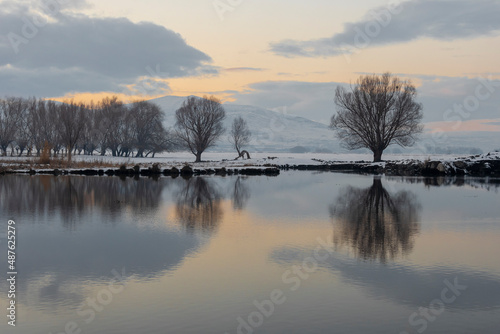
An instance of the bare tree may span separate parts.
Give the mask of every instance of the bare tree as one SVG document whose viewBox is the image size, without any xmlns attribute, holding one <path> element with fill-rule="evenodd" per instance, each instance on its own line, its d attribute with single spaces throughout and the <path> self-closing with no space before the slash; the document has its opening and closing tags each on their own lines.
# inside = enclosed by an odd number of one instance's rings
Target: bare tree
<svg viewBox="0 0 500 334">
<path fill-rule="evenodd" d="M 59 113 L 59 118 L 60 124 L 59 131 L 62 142 L 67 149 L 68 161 L 71 162 L 72 156 L 72 151 L 84 132 L 87 114 L 85 105 L 81 104 L 76 104 L 72 102 L 58 105 Z"/>
<path fill-rule="evenodd" d="M 94 155 L 94 152 L 97 150 L 102 139 L 102 133 L 99 128 L 98 119 L 98 108 L 92 101 L 87 107 L 87 116 L 85 119 L 85 125 L 80 141 L 79 145 L 86 155 Z"/>
<path fill-rule="evenodd" d="M 146 101 L 140 101 L 133 103 L 129 115 L 129 123 L 132 127 L 132 132 L 133 144 L 137 151 L 136 157 L 144 157 L 144 155 L 154 154 L 168 149 L 168 143 L 169 135 L 167 131 L 163 126 L 164 114 L 156 104 Z"/>
<path fill-rule="evenodd" d="M 18 156 L 21 156 L 26 149 L 28 155 L 30 155 L 32 150 L 33 144 L 33 139 L 29 130 L 28 118 L 29 112 L 29 106 L 32 101 L 37 99 L 29 99 L 20 98 L 18 101 L 18 107 L 17 112 L 19 116 L 19 120 L 17 124 L 17 128 L 15 140 L 15 149 L 17 150 Z"/>
<path fill-rule="evenodd" d="M 397 144 L 401 146 L 413 146 L 417 135 L 422 132 L 423 127 L 420 123 L 423 116 L 422 111 L 422 105 L 414 101 L 417 95 L 416 88 L 408 81 L 403 81 L 388 73 L 381 75 L 361 76 L 354 87 L 348 91 L 341 87 L 336 88 L 335 101 L 338 108 L 337 114 L 332 116 L 330 127 L 336 131 L 338 137 L 348 149 L 369 148 L 373 153 L 375 162 L 381 161 L 383 151 L 391 144 Z"/>
<path fill-rule="evenodd" d="M 244 156 L 246 152 L 247 158 L 251 158 L 247 151 L 241 151 L 241 148 L 246 145 L 250 142 L 251 133 L 249 129 L 246 121 L 239 115 L 233 122 L 230 137 L 230 141 L 236 150 L 238 154 L 238 158 Z"/>
<path fill-rule="evenodd" d="M 120 147 L 126 139 L 124 135 L 125 121 L 128 115 L 128 111 L 125 105 L 115 96 L 110 98 L 106 97 L 99 104 L 97 108 L 98 110 L 96 116 L 96 124 L 98 127 L 100 136 L 99 140 L 99 144 L 101 152 L 101 155 L 105 155 L 107 149 L 110 149 L 113 156 L 119 155 Z"/>
<path fill-rule="evenodd" d="M 0 100 L 0 147 L 4 156 L 6 156 L 8 147 L 16 140 L 16 136 L 18 132 L 22 118 L 27 106 L 23 98 L 10 97 L 4 100 Z"/>
<path fill-rule="evenodd" d="M 219 138 L 224 133 L 223 122 L 225 118 L 225 111 L 221 104 L 220 100 L 212 96 L 213 97 L 205 97 L 201 99 L 196 97 L 189 97 L 176 112 L 176 121 L 177 135 L 185 147 L 189 149 L 196 157 L 196 162 L 201 162 L 201 155 L 206 149 L 214 145 Z"/>
<path fill-rule="evenodd" d="M 44 138 L 43 130 L 44 124 L 44 119 L 46 115 L 45 108 L 45 104 L 43 100 L 39 100 L 35 98 L 28 101 L 27 121 L 27 128 L 31 138 L 32 145 L 36 150 L 38 156 L 42 149 L 46 138 Z"/>
</svg>

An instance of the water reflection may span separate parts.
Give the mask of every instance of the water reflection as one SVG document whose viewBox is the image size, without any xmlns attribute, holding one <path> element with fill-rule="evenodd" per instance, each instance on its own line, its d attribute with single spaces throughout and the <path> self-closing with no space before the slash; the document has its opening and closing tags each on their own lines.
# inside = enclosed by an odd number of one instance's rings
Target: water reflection
<svg viewBox="0 0 500 334">
<path fill-rule="evenodd" d="M 372 187 L 364 189 L 356 188 L 349 186 L 343 189 L 334 203 L 330 207 L 330 216 L 334 222 L 334 242 L 337 247 L 349 246 L 353 250 L 356 257 L 366 260 L 376 260 L 385 262 L 410 253 L 414 244 L 414 238 L 420 229 L 420 217 L 421 205 L 414 193 L 407 191 L 402 191 L 392 194 L 383 187 L 381 179 L 374 177 Z"/>
<path fill-rule="evenodd" d="M 187 179 L 181 189 L 176 195 L 177 200 L 176 205 L 176 217 L 186 228 L 189 231 L 199 230 L 203 232 L 211 232 L 215 231 L 219 223 L 222 219 L 223 211 L 221 203 L 223 196 L 219 191 L 212 183 L 212 181 L 203 177 L 195 177 Z"/>
<path fill-rule="evenodd" d="M 400 263 L 385 264 L 366 262 L 360 262 L 338 254 L 334 254 L 324 261 L 318 261 L 319 266 L 329 270 L 333 273 L 340 276 L 344 281 L 368 291 L 370 295 L 380 300 L 391 300 L 402 305 L 407 305 L 415 309 L 427 305 L 440 296 L 443 289 L 447 287 L 446 281 L 468 287 L 452 305 L 446 305 L 450 309 L 473 310 L 496 310 L 500 308 L 500 278 L 487 272 L 470 271 L 466 269 L 449 266 L 427 267 L 411 266 Z M 275 250 L 270 256 L 273 261 L 287 267 L 302 263 L 306 259 L 314 256 L 314 250 L 304 250 L 288 247 L 283 247 Z"/>
<path fill-rule="evenodd" d="M 14 216 L 18 216 L 31 211 L 35 216 L 35 223 L 37 216 L 43 216 L 47 213 L 51 215 L 58 213 L 62 216 L 61 222 L 69 229 L 75 229 L 77 224 L 82 222 L 80 218 L 84 213 L 97 207 L 103 210 L 112 218 L 119 218 L 127 208 L 134 213 L 144 211 L 157 209 L 161 203 L 161 194 L 163 190 L 169 187 L 171 183 L 167 179 L 157 183 L 147 179 L 128 180 L 112 177 L 90 177 L 64 176 L 56 177 L 45 175 L 31 177 L 15 175 L 16 176 L 0 177 L 0 209 L 5 211 Z M 117 219 L 110 219 L 114 223 Z"/>
<path fill-rule="evenodd" d="M 31 291 L 30 287 L 38 287 L 29 295 L 29 303 L 43 308 L 56 310 L 60 307 L 77 307 L 85 298 L 84 286 L 89 283 L 108 282 L 113 269 L 120 271 L 124 268 L 127 276 L 133 276 L 140 279 L 158 277 L 180 265 L 188 255 L 198 250 L 206 241 L 166 227 L 159 209 L 163 204 L 163 191 L 179 180 L 163 178 L 157 181 L 144 178 L 122 180 L 116 177 L 34 176 L 9 176 L 0 178 L 0 213 L 6 213 L 18 222 L 23 246 L 18 248 L 19 268 L 23 279 L 18 281 L 18 289 L 23 292 Z M 8 283 L 3 279 L 0 283 L 0 292 L 5 293 Z M 6 257 L 0 260 L 0 266 L 6 267 Z M 6 242 L 0 242 L 5 248 Z"/>
<path fill-rule="evenodd" d="M 477 189 L 484 189 L 488 191 L 493 191 L 497 192 L 500 187 L 500 178 L 481 177 L 447 177 L 443 176 L 439 177 L 414 177 L 388 176 L 387 180 L 391 181 L 400 182 L 411 184 L 423 184 L 427 187 L 462 187 L 466 186 Z"/>
<path fill-rule="evenodd" d="M 250 197 L 250 190 L 244 181 L 248 178 L 244 177 L 238 176 L 234 184 L 232 195 L 233 208 L 236 210 L 242 210 L 245 208 L 248 201 Z"/>
</svg>

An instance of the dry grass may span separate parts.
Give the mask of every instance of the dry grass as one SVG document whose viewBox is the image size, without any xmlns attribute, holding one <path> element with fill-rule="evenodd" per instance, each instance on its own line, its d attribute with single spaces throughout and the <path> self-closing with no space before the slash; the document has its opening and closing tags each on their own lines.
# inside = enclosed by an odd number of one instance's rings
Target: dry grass
<svg viewBox="0 0 500 334">
<path fill-rule="evenodd" d="M 39 158 L 38 161 L 41 164 L 50 164 L 51 159 L 50 158 L 50 154 L 51 148 L 47 141 L 45 143 L 43 149 Z"/>
<path fill-rule="evenodd" d="M 124 164 L 122 163 L 114 163 L 98 160 L 99 159 L 80 161 L 72 161 L 70 164 L 67 159 L 59 158 L 51 158 L 48 163 L 43 163 L 39 157 L 34 158 L 18 159 L 0 158 L 0 166 L 6 169 L 15 170 L 44 169 L 91 169 L 114 168 L 118 168 Z"/>
</svg>

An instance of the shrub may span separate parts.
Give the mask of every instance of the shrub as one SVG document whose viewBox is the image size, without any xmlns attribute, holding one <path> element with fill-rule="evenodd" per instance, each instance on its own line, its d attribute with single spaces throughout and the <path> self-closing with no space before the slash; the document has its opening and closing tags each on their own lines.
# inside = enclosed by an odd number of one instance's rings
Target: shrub
<svg viewBox="0 0 500 334">
<path fill-rule="evenodd" d="M 42 164 L 49 164 L 51 163 L 50 154 L 51 148 L 48 142 L 46 141 L 42 150 L 41 154 L 39 158 L 39 163 Z"/>
</svg>

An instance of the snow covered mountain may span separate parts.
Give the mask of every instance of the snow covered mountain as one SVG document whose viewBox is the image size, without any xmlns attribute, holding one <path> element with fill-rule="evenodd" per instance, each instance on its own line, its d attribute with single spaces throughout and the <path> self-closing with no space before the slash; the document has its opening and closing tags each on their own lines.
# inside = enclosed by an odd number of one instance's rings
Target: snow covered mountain
<svg viewBox="0 0 500 334">
<path fill-rule="evenodd" d="M 217 146 L 212 150 L 219 151 L 231 151 L 232 149 L 228 140 L 228 136 L 233 120 L 239 116 L 243 117 L 247 122 L 252 134 L 252 140 L 249 149 L 254 152 L 289 152 L 293 147 L 301 146 L 312 152 L 317 151 L 340 151 L 339 143 L 334 134 L 326 125 L 304 118 L 286 114 L 285 112 L 279 112 L 252 106 L 229 104 L 223 104 L 226 114 L 225 126 L 227 130 L 226 135 L 221 138 Z M 149 101 L 158 105 L 165 113 L 165 127 L 170 128 L 175 125 L 175 111 L 180 108 L 186 97 L 166 96 Z"/>
</svg>

